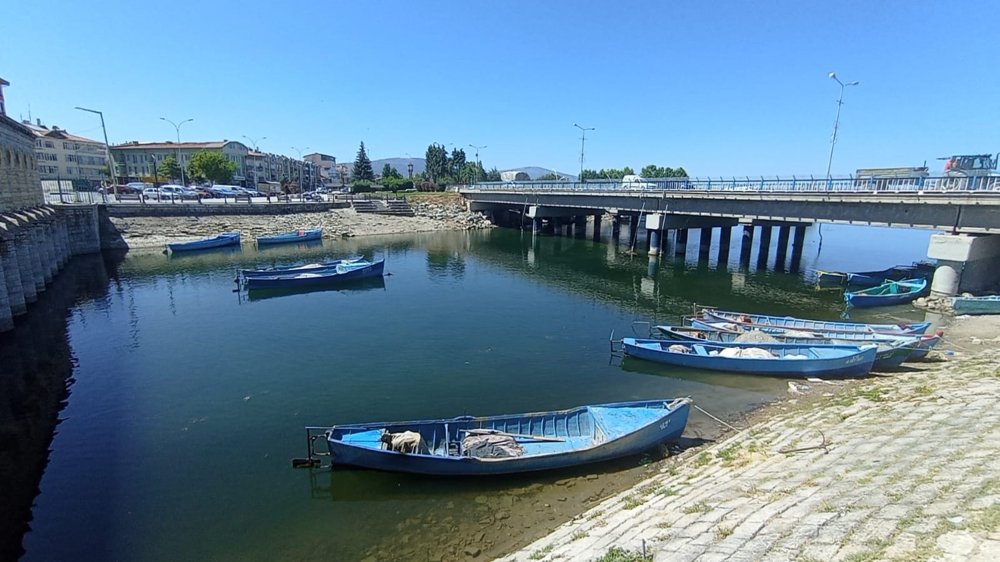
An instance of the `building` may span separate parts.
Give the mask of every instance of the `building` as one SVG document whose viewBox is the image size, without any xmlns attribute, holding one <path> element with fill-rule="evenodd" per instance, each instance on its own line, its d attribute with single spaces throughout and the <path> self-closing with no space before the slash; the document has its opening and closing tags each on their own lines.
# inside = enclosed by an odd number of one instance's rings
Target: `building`
<svg viewBox="0 0 1000 562">
<path fill-rule="evenodd" d="M 340 186 L 341 182 L 338 176 L 336 157 L 319 153 L 312 153 L 304 157 L 305 161 L 311 163 L 314 169 L 313 180 L 314 185 L 318 184 L 324 187 Z"/>
<path fill-rule="evenodd" d="M 345 163 L 340 163 L 335 165 L 336 173 L 339 178 L 339 185 L 343 186 L 347 184 L 351 177 L 352 171 L 352 167 Z"/>
<path fill-rule="evenodd" d="M 3 97 L 3 87 L 10 84 L 0 78 L 0 213 L 32 207 L 45 204 L 37 169 L 37 161 L 35 153 L 35 136 L 31 129 L 7 117 Z"/>
<path fill-rule="evenodd" d="M 155 182 L 180 180 L 182 178 L 164 178 L 156 175 L 157 167 L 169 156 L 173 156 L 184 170 L 185 175 L 194 154 L 203 151 L 219 152 L 237 165 L 232 180 L 236 185 L 247 182 L 246 162 L 249 151 L 247 146 L 237 141 L 224 140 L 212 142 L 176 142 L 144 143 L 134 142 L 111 146 L 111 153 L 115 163 L 116 175 L 119 180 Z"/>
<path fill-rule="evenodd" d="M 312 164 L 282 155 L 252 151 L 249 151 L 246 160 L 247 165 L 246 174 L 248 183 L 257 185 L 259 189 L 264 188 L 269 189 L 271 184 L 288 185 L 292 186 L 290 190 L 297 193 L 299 180 L 302 177 L 302 183 L 308 186 L 313 175 Z M 270 185 L 268 186 L 261 186 L 264 182 Z"/>
<path fill-rule="evenodd" d="M 34 125 L 29 120 L 21 123 L 31 130 L 35 137 L 35 152 L 38 164 L 37 169 L 41 180 L 70 180 L 75 187 L 84 189 L 97 187 L 107 176 L 107 150 L 104 143 L 71 134 L 56 126 L 46 127 L 39 118 Z"/>
</svg>

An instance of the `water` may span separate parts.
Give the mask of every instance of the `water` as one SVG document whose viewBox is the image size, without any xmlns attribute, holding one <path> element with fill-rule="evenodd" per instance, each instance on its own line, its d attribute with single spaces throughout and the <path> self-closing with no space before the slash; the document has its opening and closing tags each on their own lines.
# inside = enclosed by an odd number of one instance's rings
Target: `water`
<svg viewBox="0 0 1000 562">
<path fill-rule="evenodd" d="M 9 385 L 16 450 L 11 494 L 23 508 L 3 510 L 13 529 L 23 529 L 57 411 L 60 420 L 23 543 L 26 560 L 250 560 L 467 558 L 476 547 L 492 555 L 523 543 L 624 485 L 643 470 L 640 458 L 551 474 L 458 481 L 349 470 L 292 470 L 288 459 L 305 454 L 303 426 L 374 420 L 433 418 L 546 410 L 590 403 L 690 395 L 709 412 L 728 417 L 785 394 L 785 380 L 687 371 L 609 356 L 609 336 L 633 335 L 633 321 L 675 322 L 698 302 L 728 308 L 837 319 L 842 311 L 840 294 L 813 290 L 800 275 L 737 268 L 738 248 L 727 263 L 698 263 L 695 239 L 686 260 L 666 259 L 651 267 L 646 257 L 631 257 L 619 246 L 498 229 L 486 232 L 459 232 L 344 240 L 314 246 L 218 251 L 173 258 L 149 251 L 118 258 L 76 260 L 15 332 L 0 341 L 0 356 Z M 248 296 L 232 291 L 236 268 L 355 254 L 387 258 L 386 279 L 338 290 Z M 803 268 L 877 268 L 922 258 L 928 232 L 826 227 L 822 253 L 815 231 L 807 239 Z M 693 415 L 687 435 L 710 438 L 718 428 L 704 416 Z M 872 320 L 920 318 L 908 307 L 899 307 L 859 317 Z M 870 247 L 858 242 L 870 236 L 891 243 Z"/>
</svg>

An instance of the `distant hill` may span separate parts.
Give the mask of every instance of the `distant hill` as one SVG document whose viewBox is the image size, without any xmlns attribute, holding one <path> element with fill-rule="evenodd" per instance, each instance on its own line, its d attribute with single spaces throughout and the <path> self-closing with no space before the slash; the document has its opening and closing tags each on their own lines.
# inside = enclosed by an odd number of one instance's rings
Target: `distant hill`
<svg viewBox="0 0 1000 562">
<path fill-rule="evenodd" d="M 425 158 L 398 158 L 389 158 L 372 160 L 372 169 L 375 174 L 381 174 L 384 165 L 388 163 L 390 166 L 395 168 L 403 177 L 407 177 L 408 171 L 407 166 L 408 162 L 413 164 L 413 171 L 414 175 L 424 172 L 425 168 Z"/>
<path fill-rule="evenodd" d="M 534 166 L 527 166 L 525 167 L 511 168 L 503 171 L 518 171 L 526 173 L 534 180 L 549 174 L 559 174 L 564 180 L 576 181 L 577 176 L 540 167 Z"/>
</svg>

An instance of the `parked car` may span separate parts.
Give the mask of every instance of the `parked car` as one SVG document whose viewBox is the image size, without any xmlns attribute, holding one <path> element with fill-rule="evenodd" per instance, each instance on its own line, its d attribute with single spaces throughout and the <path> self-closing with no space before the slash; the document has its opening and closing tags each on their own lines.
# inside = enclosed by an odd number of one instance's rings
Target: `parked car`
<svg viewBox="0 0 1000 562">
<path fill-rule="evenodd" d="M 152 185 L 142 182 L 130 182 L 126 184 L 125 183 L 125 187 L 135 190 L 136 193 L 141 192 L 147 188 L 152 187 Z"/>
<path fill-rule="evenodd" d="M 174 199 L 197 199 L 199 194 L 194 190 L 183 186 L 168 184 L 160 187 L 161 198 Z"/>
<path fill-rule="evenodd" d="M 150 200 L 154 201 L 162 199 L 162 195 L 158 188 L 151 187 L 147 187 L 142 190 L 142 195 L 145 200 Z"/>
<path fill-rule="evenodd" d="M 208 190 L 217 197 L 231 197 L 246 196 L 243 192 L 239 190 L 238 186 L 222 185 L 214 185 Z"/>
</svg>

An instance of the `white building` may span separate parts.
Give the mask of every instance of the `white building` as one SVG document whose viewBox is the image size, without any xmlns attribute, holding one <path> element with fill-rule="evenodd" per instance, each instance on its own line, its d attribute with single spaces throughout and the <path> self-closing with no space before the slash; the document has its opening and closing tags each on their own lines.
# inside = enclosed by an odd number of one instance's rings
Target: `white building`
<svg viewBox="0 0 1000 562">
<path fill-rule="evenodd" d="M 321 184 L 324 187 L 340 186 L 341 182 L 337 172 L 337 162 L 334 156 L 318 153 L 312 153 L 305 156 L 304 159 L 312 164 L 315 171 L 313 182 Z"/>
<path fill-rule="evenodd" d="M 241 142 L 224 140 L 211 142 L 176 142 L 145 143 L 133 142 L 112 146 L 111 152 L 115 162 L 117 178 L 123 179 L 153 182 L 153 181 L 180 180 L 180 178 L 156 178 L 155 174 L 162 161 L 169 156 L 173 156 L 186 173 L 192 157 L 197 153 L 203 151 L 220 152 L 228 159 L 236 164 L 236 171 L 231 179 L 235 183 L 240 184 L 246 181 L 246 160 L 250 149 Z"/>
<path fill-rule="evenodd" d="M 107 178 L 107 150 L 104 143 L 71 134 L 57 126 L 45 127 L 40 120 L 33 124 L 28 121 L 21 122 L 35 134 L 35 149 L 38 173 L 41 180 L 70 180 L 82 187 L 95 187 Z"/>
</svg>

